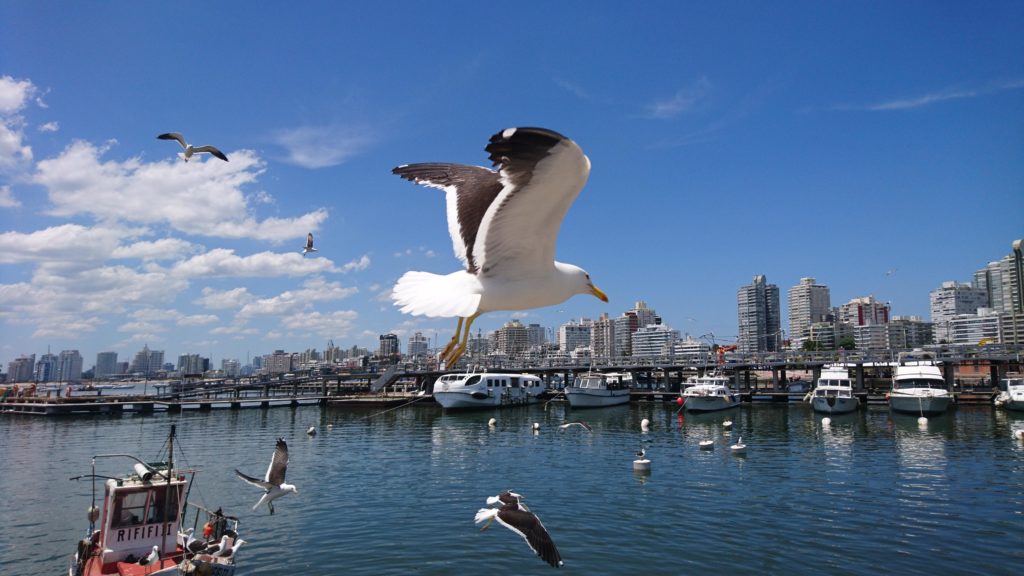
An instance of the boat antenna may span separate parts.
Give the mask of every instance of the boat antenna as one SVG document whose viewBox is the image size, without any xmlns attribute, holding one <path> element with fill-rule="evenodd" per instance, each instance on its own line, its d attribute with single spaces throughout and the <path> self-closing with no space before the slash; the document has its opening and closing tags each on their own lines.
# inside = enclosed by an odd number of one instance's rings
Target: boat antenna
<svg viewBox="0 0 1024 576">
<path fill-rule="evenodd" d="M 171 490 L 172 490 L 171 481 L 174 474 L 174 449 L 173 445 L 176 432 L 176 424 L 171 424 L 168 442 L 168 468 L 166 476 L 166 485 L 164 499 L 164 507 L 162 520 L 163 524 L 161 531 L 162 535 L 161 550 L 166 553 L 167 547 L 167 543 L 168 529 L 170 525 L 168 521 L 168 514 L 170 502 Z"/>
</svg>

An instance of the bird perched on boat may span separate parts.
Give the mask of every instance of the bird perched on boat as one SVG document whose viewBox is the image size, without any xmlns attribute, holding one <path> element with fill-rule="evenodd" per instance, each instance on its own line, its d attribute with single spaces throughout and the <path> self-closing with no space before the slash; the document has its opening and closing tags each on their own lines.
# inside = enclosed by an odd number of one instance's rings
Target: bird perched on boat
<svg viewBox="0 0 1024 576">
<path fill-rule="evenodd" d="M 290 492 L 298 494 L 297 486 L 285 483 L 285 478 L 288 461 L 288 452 L 287 445 L 284 439 L 278 438 L 274 452 L 264 480 L 260 480 L 246 475 L 236 469 L 236 474 L 242 479 L 252 485 L 262 488 L 266 491 L 258 502 L 253 507 L 253 511 L 266 502 L 271 515 L 275 513 L 272 501 Z"/>
<path fill-rule="evenodd" d="M 588 273 L 578 266 L 555 261 L 555 243 L 562 220 L 588 178 L 591 163 L 576 143 L 557 132 L 541 128 L 510 128 L 493 135 L 485 148 L 495 169 L 450 163 L 426 163 L 397 166 L 391 172 L 413 182 L 445 191 L 448 227 L 456 257 L 464 263 L 466 269 L 445 275 L 410 270 L 399 279 L 391 295 L 404 313 L 434 317 L 458 317 L 456 333 L 440 355 L 446 366 L 453 366 L 465 351 L 472 322 L 483 313 L 498 310 L 522 310 L 558 304 L 576 294 L 591 294 L 607 303 L 608 297 L 593 284 Z"/>
<path fill-rule="evenodd" d="M 307 236 L 307 240 L 302 252 L 303 256 L 308 253 L 315 252 L 318 250 L 313 246 L 314 242 L 313 236 L 311 232 Z"/>
<path fill-rule="evenodd" d="M 164 140 L 174 140 L 178 142 L 184 150 L 182 157 L 187 163 L 194 154 L 203 153 L 208 153 L 224 161 L 228 161 L 227 156 L 214 146 L 207 145 L 196 147 L 188 144 L 184 138 L 180 133 L 172 132 L 158 135 L 157 138 Z"/>
<path fill-rule="evenodd" d="M 146 556 L 139 560 L 138 564 L 145 566 L 150 565 L 156 563 L 159 559 L 159 550 L 158 546 L 154 545 L 150 553 Z"/>
<path fill-rule="evenodd" d="M 567 422 L 559 425 L 559 428 L 566 429 L 572 426 L 580 426 L 588 431 L 592 431 L 592 427 L 584 421 L 570 421 L 572 422 Z"/>
<path fill-rule="evenodd" d="M 501 524 L 524 538 L 531 549 L 541 558 L 553 567 L 559 567 L 564 564 L 558 551 L 548 532 L 538 517 L 525 506 L 520 503 L 522 497 L 518 494 L 508 491 L 493 497 L 489 497 L 487 501 L 489 505 L 500 503 L 500 508 L 480 508 L 475 516 L 475 523 L 487 521 L 480 531 L 486 530 L 495 519 Z"/>
</svg>

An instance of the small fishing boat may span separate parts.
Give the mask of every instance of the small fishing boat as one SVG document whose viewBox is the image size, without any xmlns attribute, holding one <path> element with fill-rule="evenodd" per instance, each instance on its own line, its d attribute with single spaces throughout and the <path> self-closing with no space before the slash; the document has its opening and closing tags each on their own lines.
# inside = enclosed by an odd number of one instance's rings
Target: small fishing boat
<svg viewBox="0 0 1024 576">
<path fill-rule="evenodd" d="M 537 376 L 526 374 L 474 372 L 442 375 L 434 384 L 433 397 L 445 410 L 456 410 L 490 408 L 533 404 L 538 402 L 546 387 L 543 380 Z"/>
<path fill-rule="evenodd" d="M 595 408 L 627 404 L 630 399 L 630 389 L 625 383 L 625 374 L 612 373 L 587 372 L 576 377 L 572 385 L 564 389 L 565 396 L 572 408 Z"/>
<path fill-rule="evenodd" d="M 853 395 L 852 381 L 846 368 L 839 366 L 826 366 L 822 372 L 812 393 L 810 401 L 815 412 L 830 414 L 841 414 L 855 411 L 859 408 L 860 402 L 858 398 Z"/>
<path fill-rule="evenodd" d="M 922 417 L 941 414 L 947 411 L 952 398 L 941 372 L 930 354 L 916 351 L 900 354 L 893 378 L 893 385 L 888 399 L 890 407 L 894 412 L 917 414 Z"/>
<path fill-rule="evenodd" d="M 238 518 L 223 515 L 220 509 L 211 511 L 188 500 L 190 486 L 196 476 L 194 471 L 174 468 L 174 451 L 175 426 L 172 424 L 166 447 L 168 456 L 167 462 L 146 462 L 129 454 L 108 454 L 92 456 L 92 473 L 71 478 L 75 480 L 91 479 L 93 487 L 93 501 L 87 512 L 89 527 L 84 538 L 78 542 L 69 567 L 69 576 L 93 576 L 116 574 L 121 576 L 150 575 L 198 575 L 231 576 L 235 573 L 236 550 L 245 542 L 238 537 Z M 113 476 L 96 474 L 97 459 L 135 460 L 130 473 Z M 102 489 L 102 508 L 96 506 L 97 488 Z M 200 522 L 204 522 L 198 536 L 194 534 Z M 192 525 L 185 529 L 190 519 Z"/>
<path fill-rule="evenodd" d="M 707 412 L 723 410 L 733 408 L 739 405 L 739 395 L 728 386 L 730 382 L 728 377 L 712 373 L 702 376 L 692 376 L 688 379 L 680 396 L 684 409 L 689 412 Z"/>
<path fill-rule="evenodd" d="M 1003 381 L 1006 389 L 996 396 L 994 402 L 997 407 L 1002 407 L 1008 410 L 1017 411 L 1024 411 L 1024 375 L 1017 374 L 1013 375 L 1008 375 Z"/>
</svg>

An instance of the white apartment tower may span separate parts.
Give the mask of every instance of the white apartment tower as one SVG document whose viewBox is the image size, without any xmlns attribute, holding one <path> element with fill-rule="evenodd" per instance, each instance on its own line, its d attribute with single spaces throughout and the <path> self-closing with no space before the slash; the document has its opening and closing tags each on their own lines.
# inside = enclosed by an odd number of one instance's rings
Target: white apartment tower
<svg viewBox="0 0 1024 576">
<path fill-rule="evenodd" d="M 800 278 L 799 284 L 790 288 L 788 292 L 789 324 L 789 336 L 792 341 L 799 342 L 809 339 L 812 325 L 813 323 L 826 321 L 831 312 L 830 291 L 827 286 L 817 285 L 814 277 Z"/>
<path fill-rule="evenodd" d="M 94 374 L 94 379 L 102 379 L 118 373 L 118 352 L 99 352 L 97 356 Z"/>
<path fill-rule="evenodd" d="M 422 356 L 426 355 L 429 349 L 429 339 L 420 332 L 417 332 L 409 338 L 407 352 L 409 356 Z"/>
<path fill-rule="evenodd" d="M 558 333 L 560 350 L 571 354 L 576 348 L 583 347 L 590 347 L 593 324 L 591 320 L 582 317 L 578 322 L 571 320 L 565 324 L 561 325 Z"/>
<path fill-rule="evenodd" d="M 988 300 L 988 292 L 984 289 L 975 287 L 969 284 L 948 281 L 942 283 L 941 287 L 932 291 L 930 295 L 930 302 L 931 320 L 934 324 L 935 338 L 937 342 L 951 342 L 950 322 L 958 316 L 967 315 L 976 315 L 979 308 L 987 308 Z"/>
<path fill-rule="evenodd" d="M 615 320 L 609 318 L 607 313 L 602 313 L 599 319 L 595 321 L 592 328 L 591 341 L 592 353 L 594 357 L 605 358 L 612 358 L 616 356 Z"/>
</svg>

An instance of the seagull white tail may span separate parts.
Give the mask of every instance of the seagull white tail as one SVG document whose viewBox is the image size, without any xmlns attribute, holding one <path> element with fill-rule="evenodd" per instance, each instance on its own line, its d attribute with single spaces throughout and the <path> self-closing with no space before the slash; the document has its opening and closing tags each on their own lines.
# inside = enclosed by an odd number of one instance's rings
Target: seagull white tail
<svg viewBox="0 0 1024 576">
<path fill-rule="evenodd" d="M 493 508 L 482 508 L 478 510 L 475 516 L 475 523 L 478 523 L 496 518 L 499 509 Z"/>
<path fill-rule="evenodd" d="M 476 313 L 481 299 L 479 283 L 475 276 L 463 271 L 442 275 L 416 271 L 409 271 L 401 277 L 393 289 L 392 297 L 396 305 L 401 307 L 403 313 L 436 317 L 469 317 Z"/>
</svg>

